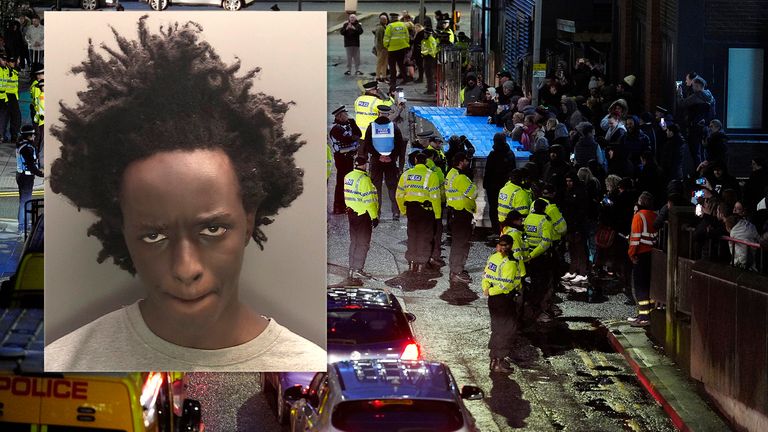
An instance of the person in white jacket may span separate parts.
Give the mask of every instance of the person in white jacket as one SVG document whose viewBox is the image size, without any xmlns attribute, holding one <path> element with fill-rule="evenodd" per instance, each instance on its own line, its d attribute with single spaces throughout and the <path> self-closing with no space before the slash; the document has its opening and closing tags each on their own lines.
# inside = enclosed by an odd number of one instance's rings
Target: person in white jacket
<svg viewBox="0 0 768 432">
<path fill-rule="evenodd" d="M 754 243 L 758 243 L 760 238 L 755 226 L 745 218 L 735 214 L 726 218 L 726 228 L 729 232 L 730 237 L 739 240 Z M 750 247 L 741 243 L 731 242 L 731 249 L 733 256 L 733 265 L 742 268 L 750 268 L 753 264 Z"/>
<path fill-rule="evenodd" d="M 26 27 L 25 32 L 25 37 L 30 53 L 30 59 L 31 63 L 38 63 L 42 64 L 44 61 L 44 28 L 39 17 L 36 16 L 32 18 L 32 24 Z"/>
</svg>

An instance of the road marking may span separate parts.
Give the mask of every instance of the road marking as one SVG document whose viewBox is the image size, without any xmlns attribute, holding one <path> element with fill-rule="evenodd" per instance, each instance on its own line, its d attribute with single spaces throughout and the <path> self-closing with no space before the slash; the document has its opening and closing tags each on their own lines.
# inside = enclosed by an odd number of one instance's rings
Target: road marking
<svg viewBox="0 0 768 432">
<path fill-rule="evenodd" d="M 7 191 L 5 192 L 0 192 L 0 198 L 5 197 L 18 197 L 20 192 L 16 191 Z M 42 190 L 35 190 L 32 192 L 32 196 L 44 196 L 44 191 Z"/>
</svg>

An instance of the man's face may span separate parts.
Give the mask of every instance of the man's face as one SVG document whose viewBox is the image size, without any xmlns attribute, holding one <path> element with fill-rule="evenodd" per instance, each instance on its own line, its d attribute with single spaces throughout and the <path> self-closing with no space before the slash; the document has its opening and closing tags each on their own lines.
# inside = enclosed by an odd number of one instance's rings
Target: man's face
<svg viewBox="0 0 768 432">
<path fill-rule="evenodd" d="M 36 27 L 38 27 L 40 25 L 40 21 L 39 18 L 33 18 L 32 21 L 32 25 Z"/>
<path fill-rule="evenodd" d="M 628 118 L 626 121 L 625 125 L 627 130 L 631 132 L 635 130 L 636 126 L 636 125 L 633 119 L 632 118 Z"/>
<path fill-rule="evenodd" d="M 506 256 L 508 256 L 511 250 L 512 247 L 513 246 L 505 241 L 502 241 L 497 244 L 497 246 L 496 250 Z"/>
<path fill-rule="evenodd" d="M 469 166 L 469 161 L 465 159 L 461 161 L 458 166 L 459 170 L 466 170 Z"/>
<path fill-rule="evenodd" d="M 238 285 L 245 247 L 252 234 L 254 215 L 245 211 L 242 202 L 239 183 L 228 156 L 222 150 L 163 151 L 128 165 L 123 175 L 120 191 L 120 205 L 123 216 L 123 235 L 135 268 L 148 293 L 141 307 L 146 321 L 170 328 L 195 326 L 204 331 L 227 314 L 238 310 Z"/>
<path fill-rule="evenodd" d="M 568 189 L 572 189 L 574 186 L 574 180 L 571 178 L 566 178 L 566 186 Z"/>
<path fill-rule="evenodd" d="M 719 129 L 716 125 L 715 123 L 710 123 L 709 126 L 710 131 L 713 133 L 717 132 Z"/>
<path fill-rule="evenodd" d="M 388 23 L 388 18 L 386 16 L 382 15 L 379 17 L 380 23 L 380 24 L 385 25 Z"/>
</svg>

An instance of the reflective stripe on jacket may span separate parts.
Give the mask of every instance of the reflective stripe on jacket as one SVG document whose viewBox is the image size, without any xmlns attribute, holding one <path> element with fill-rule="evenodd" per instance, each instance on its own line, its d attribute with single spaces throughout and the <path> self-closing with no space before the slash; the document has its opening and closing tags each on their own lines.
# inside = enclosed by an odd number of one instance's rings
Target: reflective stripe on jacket
<svg viewBox="0 0 768 432">
<path fill-rule="evenodd" d="M 396 195 L 397 204 L 402 214 L 406 214 L 405 202 L 417 202 L 426 203 L 431 206 L 436 219 L 440 219 L 442 215 L 440 192 L 440 183 L 438 177 L 425 164 L 417 164 L 416 166 L 408 170 L 402 174 L 399 180 Z"/>
<path fill-rule="evenodd" d="M 366 212 L 370 214 L 371 219 L 377 219 L 379 207 L 377 190 L 366 172 L 356 168 L 344 177 L 344 196 L 345 204 L 359 215 L 363 215 Z"/>
<path fill-rule="evenodd" d="M 531 259 L 538 257 L 549 249 L 552 245 L 553 231 L 552 223 L 548 219 L 546 215 L 531 213 L 524 219 L 524 226 L 526 237 L 526 243 L 530 252 L 529 255 Z"/>
<path fill-rule="evenodd" d="M 647 253 L 652 250 L 657 236 L 657 232 L 653 225 L 656 219 L 656 213 L 650 210 L 638 210 L 633 217 L 629 245 L 628 254 L 630 258 L 642 253 Z"/>
<path fill-rule="evenodd" d="M 518 263 L 513 259 L 506 257 L 499 252 L 496 252 L 489 257 L 486 265 L 482 281 L 483 290 L 487 289 L 490 296 L 508 293 L 522 288 L 522 276 L 519 270 Z"/>
<path fill-rule="evenodd" d="M 510 181 L 509 180 L 501 190 L 500 189 L 498 200 L 498 218 L 500 222 L 503 222 L 511 211 L 516 210 L 524 216 L 528 215 L 530 205 L 530 195 L 526 190 Z"/>
<path fill-rule="evenodd" d="M 386 26 L 383 42 L 384 47 L 390 52 L 401 50 L 410 46 L 410 35 L 407 26 L 402 21 L 396 21 Z"/>
<path fill-rule="evenodd" d="M 452 168 L 449 172 L 445 180 L 445 193 L 448 206 L 456 210 L 466 210 L 473 214 L 476 209 L 476 201 L 477 191 L 473 182 L 465 175 L 460 173 L 456 168 Z"/>
</svg>

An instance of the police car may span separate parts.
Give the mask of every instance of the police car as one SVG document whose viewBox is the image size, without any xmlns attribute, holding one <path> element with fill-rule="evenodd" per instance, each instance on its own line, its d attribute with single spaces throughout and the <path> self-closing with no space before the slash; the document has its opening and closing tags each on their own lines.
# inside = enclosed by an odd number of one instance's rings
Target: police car
<svg viewBox="0 0 768 432">
<path fill-rule="evenodd" d="M 290 408 L 290 402 L 285 400 L 284 396 L 286 391 L 294 387 L 304 390 L 307 388 L 316 372 L 260 372 L 261 390 L 275 414 L 280 424 L 287 424 L 289 418 Z"/>
<path fill-rule="evenodd" d="M 183 373 L 154 372 L 121 374 L 19 374 L 6 372 L 0 374 L 0 430 L 7 432 L 45 431 L 49 432 L 72 431 L 177 432 L 182 431 L 199 432 L 204 430 L 201 420 L 201 407 L 198 401 L 185 398 L 186 377 Z"/>
<path fill-rule="evenodd" d="M 146 0 L 149 6 L 154 10 L 158 11 L 165 10 L 168 6 L 173 5 L 211 6 L 219 6 L 224 9 L 232 11 L 236 11 L 255 2 L 255 0 Z"/>
<path fill-rule="evenodd" d="M 484 398 L 483 390 L 474 386 L 465 386 L 460 389 L 447 366 L 437 362 L 390 360 L 362 360 L 358 361 L 344 361 L 330 365 L 328 371 L 316 374 L 307 391 L 303 392 L 298 388 L 293 388 L 286 392 L 286 398 L 295 402 L 291 409 L 291 432 L 312 430 L 321 432 L 342 431 L 388 432 L 397 431 L 478 431 L 474 418 L 465 406 L 463 400 L 479 400 Z"/>
<path fill-rule="evenodd" d="M 413 314 L 404 312 L 396 297 L 391 293 L 383 289 L 359 287 L 361 288 L 329 288 L 327 292 L 327 347 L 329 363 L 344 360 L 356 360 L 370 358 L 381 358 L 411 360 L 417 360 L 421 358 L 420 347 L 416 342 L 410 324 L 416 318 Z"/>
</svg>

